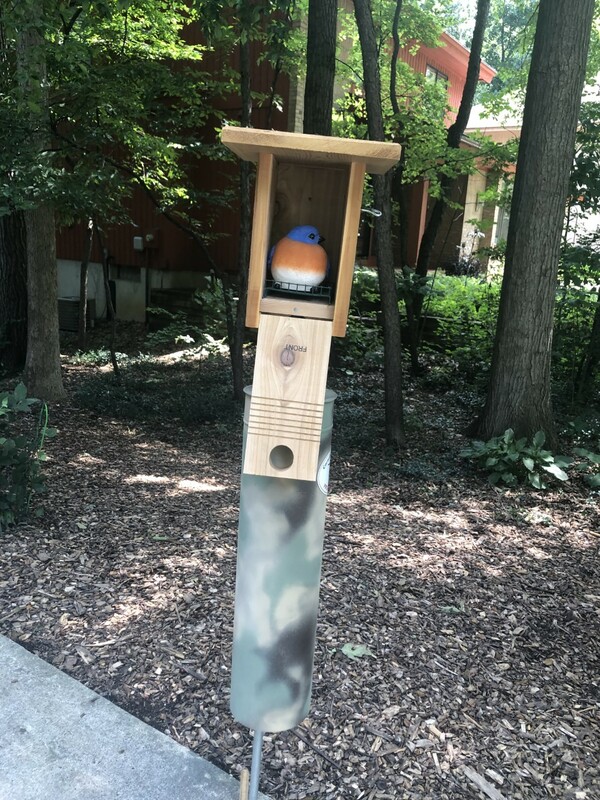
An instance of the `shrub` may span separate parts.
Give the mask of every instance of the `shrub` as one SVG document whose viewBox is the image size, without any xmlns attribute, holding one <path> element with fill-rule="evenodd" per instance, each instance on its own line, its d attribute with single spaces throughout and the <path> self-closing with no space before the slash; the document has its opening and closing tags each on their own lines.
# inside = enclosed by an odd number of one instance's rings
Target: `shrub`
<svg viewBox="0 0 600 800">
<path fill-rule="evenodd" d="M 502 436 L 495 437 L 486 442 L 476 441 L 461 451 L 460 455 L 475 462 L 489 473 L 488 480 L 494 485 L 502 482 L 507 485 L 528 484 L 537 489 L 546 489 L 545 475 L 550 475 L 562 482 L 569 479 L 563 468 L 571 464 L 570 460 L 562 456 L 556 456 L 544 448 L 545 436 L 544 431 L 538 431 L 530 442 L 526 437 L 516 439 L 513 429 L 507 429 Z"/>
<path fill-rule="evenodd" d="M 27 389 L 23 383 L 19 383 L 14 390 L 0 393 L 0 530 L 25 517 L 29 513 L 33 496 L 43 491 L 44 485 L 41 473 L 41 465 L 46 457 L 43 447 L 45 440 L 55 435 L 56 431 L 48 427 L 48 410 L 46 404 L 42 404 L 36 423 L 32 426 L 23 425 L 18 415 L 29 413 L 38 400 L 27 397 Z"/>
<path fill-rule="evenodd" d="M 500 290 L 500 282 L 490 282 L 469 277 L 436 276 L 435 290 L 430 293 L 424 305 L 424 344 L 450 358 L 452 363 L 446 368 L 454 372 L 453 385 L 483 386 L 487 380 L 498 313 Z"/>
</svg>

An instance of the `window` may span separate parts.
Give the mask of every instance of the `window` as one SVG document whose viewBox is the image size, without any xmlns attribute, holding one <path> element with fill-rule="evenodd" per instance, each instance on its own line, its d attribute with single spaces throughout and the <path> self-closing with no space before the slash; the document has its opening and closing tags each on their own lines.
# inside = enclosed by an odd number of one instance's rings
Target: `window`
<svg viewBox="0 0 600 800">
<path fill-rule="evenodd" d="M 506 241 L 507 238 L 510 214 L 509 210 L 499 207 L 498 210 L 494 245 L 496 245 L 502 240 Z"/>
<path fill-rule="evenodd" d="M 425 74 L 427 79 L 435 83 L 441 82 L 447 85 L 448 81 L 448 76 L 443 73 L 431 65 L 427 65 Z"/>
</svg>

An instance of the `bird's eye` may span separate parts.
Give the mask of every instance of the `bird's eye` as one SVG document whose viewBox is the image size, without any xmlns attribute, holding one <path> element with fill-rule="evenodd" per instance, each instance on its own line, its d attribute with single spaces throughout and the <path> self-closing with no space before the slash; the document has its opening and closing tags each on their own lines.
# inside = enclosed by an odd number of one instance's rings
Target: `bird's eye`
<svg viewBox="0 0 600 800">
<path fill-rule="evenodd" d="M 309 238 L 313 240 L 314 240 L 315 236 L 314 232 L 313 234 L 312 232 L 310 235 L 309 233 Z"/>
</svg>

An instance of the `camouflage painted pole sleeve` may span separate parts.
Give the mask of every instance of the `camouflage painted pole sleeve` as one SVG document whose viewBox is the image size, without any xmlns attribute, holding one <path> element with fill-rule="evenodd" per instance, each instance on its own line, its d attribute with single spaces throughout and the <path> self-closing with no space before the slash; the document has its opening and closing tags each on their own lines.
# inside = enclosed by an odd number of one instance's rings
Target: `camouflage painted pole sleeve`
<svg viewBox="0 0 600 800">
<path fill-rule="evenodd" d="M 310 703 L 329 466 L 334 393 L 327 389 L 322 429 L 317 480 L 313 482 L 242 474 L 239 521 L 231 694 L 231 710 L 234 718 L 249 728 L 262 731 L 277 732 L 293 728 L 307 715 Z"/>
</svg>

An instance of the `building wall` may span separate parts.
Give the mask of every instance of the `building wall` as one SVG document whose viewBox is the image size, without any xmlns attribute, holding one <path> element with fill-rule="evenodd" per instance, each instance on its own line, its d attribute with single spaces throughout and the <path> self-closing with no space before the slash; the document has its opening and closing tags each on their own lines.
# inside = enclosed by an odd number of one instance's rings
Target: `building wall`
<svg viewBox="0 0 600 800">
<path fill-rule="evenodd" d="M 448 77 L 448 101 L 451 108 L 457 111 L 459 106 L 466 77 L 469 55 L 469 51 L 447 33 L 442 33 L 441 38 L 441 43 L 439 47 L 428 47 L 421 45 L 414 53 L 414 43 L 401 48 L 399 55 L 400 60 L 410 65 L 415 71 L 425 75 L 428 65 Z M 479 80 L 490 83 L 496 72 L 482 61 L 480 69 Z M 452 122 L 457 114 L 451 113 L 449 122 Z"/>
<path fill-rule="evenodd" d="M 58 270 L 58 298 L 80 298 L 80 261 L 59 258 L 57 262 Z M 96 318 L 102 318 L 106 316 L 106 297 L 101 263 L 93 262 L 88 265 L 88 298 L 95 299 Z"/>
<path fill-rule="evenodd" d="M 487 174 L 478 171 L 468 176 L 464 213 L 464 221 L 462 231 L 461 243 L 465 254 L 467 256 L 479 249 L 482 237 L 476 235 L 481 229 L 485 205 L 479 196 L 485 191 L 487 184 Z"/>
<path fill-rule="evenodd" d="M 196 270 L 186 271 L 160 270 L 146 268 L 134 269 L 112 264 L 109 269 L 109 278 L 113 291 L 117 318 L 126 321 L 144 322 L 146 318 L 146 308 L 150 305 L 152 290 L 157 289 L 173 290 L 184 289 L 192 295 L 195 289 L 206 286 L 205 273 Z M 66 259 L 58 259 L 58 297 L 73 299 L 79 297 L 80 262 Z M 108 312 L 101 263 L 91 262 L 88 267 L 88 298 L 95 300 L 95 319 L 106 319 Z"/>
</svg>

